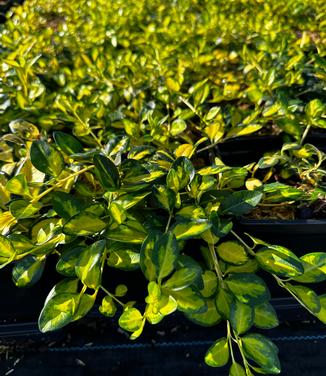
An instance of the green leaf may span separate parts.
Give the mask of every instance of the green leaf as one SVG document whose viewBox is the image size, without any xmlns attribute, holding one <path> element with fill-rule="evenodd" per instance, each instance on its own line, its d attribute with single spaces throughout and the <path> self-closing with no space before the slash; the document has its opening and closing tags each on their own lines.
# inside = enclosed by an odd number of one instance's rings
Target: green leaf
<svg viewBox="0 0 326 376">
<path fill-rule="evenodd" d="M 140 264 L 140 253 L 131 248 L 132 249 L 128 249 L 125 245 L 120 245 L 120 249 L 117 247 L 114 249 L 109 248 L 109 253 L 107 261 L 108 266 L 127 271 L 132 270 L 138 269 Z"/>
<path fill-rule="evenodd" d="M 243 350 L 246 356 L 247 357 L 257 363 L 263 370 L 268 372 L 272 374 L 279 374 L 281 370 L 280 367 L 280 363 L 278 358 L 276 346 L 272 342 L 262 335 L 253 333 L 252 334 L 248 334 L 242 337 Z"/>
<path fill-rule="evenodd" d="M 78 153 L 82 153 L 83 151 L 83 146 L 75 137 L 68 133 L 65 133 L 60 131 L 57 131 L 53 132 L 53 137 L 56 143 L 61 150 L 63 152 L 68 155 L 76 154 Z"/>
<path fill-rule="evenodd" d="M 156 273 L 158 281 L 161 281 L 165 277 L 166 277 L 172 272 L 176 265 L 177 259 L 179 255 L 179 250 L 176 238 L 172 232 L 169 232 L 162 235 L 155 244 L 153 250 L 152 255 L 152 259 L 154 264 L 156 268 Z"/>
<path fill-rule="evenodd" d="M 18 174 L 9 180 L 6 185 L 6 189 L 11 193 L 18 195 L 22 195 L 21 196 L 30 198 L 31 197 L 28 186 L 27 181 L 25 174 Z"/>
<path fill-rule="evenodd" d="M 52 202 L 53 208 L 59 216 L 65 219 L 69 219 L 75 215 L 82 211 L 83 207 L 84 207 L 80 201 L 74 196 L 65 192 L 64 192 L 57 191 L 52 193 Z"/>
<path fill-rule="evenodd" d="M 138 330 L 142 327 L 143 317 L 141 313 L 138 309 L 134 308 L 129 308 L 123 312 L 119 319 L 119 324 L 121 328 L 127 331 L 134 332 Z"/>
<path fill-rule="evenodd" d="M 304 270 L 303 266 L 299 258 L 292 252 L 284 247 L 278 246 L 273 246 L 260 249 L 256 254 L 256 259 L 261 267 L 262 268 L 271 273 L 277 275 L 281 277 L 294 277 L 302 274 Z"/>
<path fill-rule="evenodd" d="M 248 214 L 252 209 L 256 207 L 261 200 L 263 195 L 261 191 L 240 191 L 234 192 L 230 195 L 226 197 L 221 203 L 221 209 L 224 214 L 240 216 L 241 215 Z"/>
<path fill-rule="evenodd" d="M 178 304 L 178 310 L 182 312 L 189 313 L 199 313 L 206 312 L 207 308 L 206 300 L 203 298 L 199 292 L 190 287 L 185 288 L 185 289 L 177 291 L 171 291 L 170 294 L 174 297 Z"/>
<path fill-rule="evenodd" d="M 77 306 L 73 316 L 73 321 L 76 321 L 83 317 L 93 308 L 95 301 L 97 293 L 96 291 L 93 295 L 83 293 L 77 300 L 76 298 Z"/>
<path fill-rule="evenodd" d="M 151 232 L 148 236 L 144 241 L 141 248 L 140 255 L 140 266 L 143 273 L 147 280 L 152 281 L 156 279 L 156 268 L 154 263 L 152 254 L 154 247 L 161 235 L 157 232 Z"/>
<path fill-rule="evenodd" d="M 320 301 L 316 293 L 312 290 L 304 286 L 298 285 L 291 285 L 290 283 L 286 283 L 285 286 L 288 290 L 294 294 L 300 301 L 302 305 L 308 309 L 312 314 L 315 314 L 319 312 L 321 307 Z"/>
<path fill-rule="evenodd" d="M 175 206 L 176 202 L 176 195 L 174 191 L 163 185 L 157 185 L 153 187 L 153 193 L 155 198 L 161 207 L 165 209 L 170 212 L 172 211 Z"/>
<path fill-rule="evenodd" d="M 176 311 L 178 306 L 176 301 L 173 297 L 169 295 L 170 296 L 165 295 L 161 295 L 160 299 L 158 303 L 158 311 L 159 311 L 161 315 L 166 316 Z"/>
<path fill-rule="evenodd" d="M 108 229 L 105 236 L 109 239 L 125 243 L 130 243 L 141 244 L 147 236 L 147 232 L 145 228 L 141 224 L 141 223 L 135 220 L 128 220 L 114 229 Z"/>
<path fill-rule="evenodd" d="M 234 298 L 232 294 L 225 288 L 221 287 L 219 287 L 218 292 L 216 296 L 215 302 L 217 310 L 221 314 L 224 319 L 229 320 L 230 320 L 231 311 L 231 307 L 234 300 Z"/>
<path fill-rule="evenodd" d="M 123 223 L 127 218 L 127 215 L 125 210 L 121 205 L 116 202 L 112 202 L 109 207 L 109 212 L 113 220 L 119 225 Z"/>
<path fill-rule="evenodd" d="M 79 294 L 67 293 L 62 293 L 54 296 L 51 299 L 47 300 L 41 312 L 39 317 L 38 324 L 40 331 L 44 333 L 50 331 L 56 330 L 61 328 L 73 321 L 73 317 L 76 307 L 76 300 Z"/>
<path fill-rule="evenodd" d="M 313 119 L 317 118 L 322 115 L 322 114 L 324 110 L 324 106 L 321 100 L 319 99 L 313 99 L 306 105 L 305 110 L 306 113 L 309 118 Z"/>
<path fill-rule="evenodd" d="M 4 259 L 9 259 L 13 257 L 16 253 L 14 247 L 12 243 L 9 239 L 2 235 L 0 235 L 0 265 L 3 258 Z"/>
<path fill-rule="evenodd" d="M 120 179 L 118 170 L 114 163 L 102 154 L 98 154 L 94 156 L 93 160 L 95 167 L 95 172 L 98 178 L 100 183 L 105 189 L 109 191 L 113 191 L 113 192 L 118 190 L 120 186 Z"/>
<path fill-rule="evenodd" d="M 28 255 L 21 260 L 17 262 L 12 271 L 12 277 L 14 282 L 17 287 L 22 287 L 31 286 L 35 284 L 41 277 L 43 273 L 45 264 L 45 260 L 41 260 L 32 255 Z"/>
<path fill-rule="evenodd" d="M 168 187 L 177 193 L 184 188 L 191 182 L 195 175 L 195 170 L 191 162 L 188 158 L 184 157 L 180 157 L 175 160 L 170 169 L 167 176 L 166 181 Z"/>
<path fill-rule="evenodd" d="M 65 278 L 58 283 L 52 288 L 47 297 L 44 304 L 45 305 L 55 296 L 60 294 L 67 293 L 77 293 L 78 289 L 79 280 L 77 279 Z"/>
<path fill-rule="evenodd" d="M 219 312 L 217 311 L 214 299 L 207 299 L 206 301 L 207 307 L 207 311 L 199 313 L 185 313 L 186 317 L 191 321 L 199 325 L 207 327 L 214 326 L 218 324 L 220 322 L 222 318 Z"/>
<path fill-rule="evenodd" d="M 34 204 L 33 204 L 26 200 L 15 200 L 10 203 L 9 208 L 10 211 L 13 216 L 17 219 L 23 219 L 35 217 L 36 212 L 37 214 L 42 207 L 42 204 L 38 202 Z"/>
<path fill-rule="evenodd" d="M 102 277 L 101 264 L 102 259 L 106 244 L 106 240 L 99 240 L 91 245 L 91 246 L 84 249 L 79 258 L 77 264 L 75 268 L 76 274 L 85 285 L 90 288 L 96 289 L 100 286 Z"/>
<path fill-rule="evenodd" d="M 230 275 L 225 279 L 225 283 L 238 300 L 243 303 L 256 304 L 269 300 L 270 294 L 264 281 L 259 277 L 254 274 L 248 273 L 239 273 Z"/>
<path fill-rule="evenodd" d="M 177 119 L 173 121 L 170 128 L 170 133 L 172 136 L 176 136 L 183 132 L 183 131 L 187 129 L 187 125 L 185 121 L 182 119 Z"/>
<path fill-rule="evenodd" d="M 305 283 L 313 283 L 322 282 L 326 280 L 326 252 L 313 252 L 315 253 L 310 253 L 303 256 L 300 259 L 304 269 L 303 274 L 292 279 L 298 282 Z"/>
<path fill-rule="evenodd" d="M 32 164 L 40 171 L 51 176 L 58 177 L 64 168 L 65 166 L 64 160 L 62 154 L 50 144 L 45 141 L 33 141 L 30 151 L 30 156 Z"/>
<path fill-rule="evenodd" d="M 270 303 L 266 302 L 263 303 L 259 305 L 254 305 L 254 325 L 258 328 L 265 329 L 269 329 L 277 327 L 279 324 L 278 318 L 276 313 L 273 307 Z"/>
<path fill-rule="evenodd" d="M 29 122 L 23 119 L 17 119 L 10 122 L 9 125 L 11 132 L 17 135 L 23 139 L 29 140 L 30 141 L 38 138 L 40 134 L 38 129 L 36 126 Z"/>
<path fill-rule="evenodd" d="M 278 164 L 280 160 L 280 155 L 276 153 L 276 154 L 268 156 L 265 156 L 263 157 L 258 161 L 257 166 L 260 169 L 264 169 L 272 167 Z"/>
<path fill-rule="evenodd" d="M 220 257 L 225 261 L 232 264 L 237 265 L 241 265 L 248 261 L 248 257 L 245 249 L 240 243 L 233 241 L 228 241 L 222 243 L 217 246 L 217 252 Z"/>
<path fill-rule="evenodd" d="M 220 238 L 225 236 L 231 231 L 233 226 L 233 222 L 231 220 L 224 218 L 219 217 L 217 213 L 213 211 L 210 215 L 210 220 L 212 223 L 212 231 L 216 236 Z"/>
<path fill-rule="evenodd" d="M 215 342 L 208 350 L 205 356 L 205 363 L 210 366 L 213 367 L 220 367 L 224 366 L 228 363 L 229 359 L 229 349 L 228 342 L 227 338 L 223 337 Z"/>
<path fill-rule="evenodd" d="M 56 269 L 58 273 L 62 274 L 69 277 L 75 277 L 76 275 L 75 267 L 81 255 L 84 251 L 85 247 L 80 246 L 65 250 L 61 255 L 56 265 Z"/>
<path fill-rule="evenodd" d="M 246 376 L 246 373 L 243 367 L 238 363 L 234 362 L 230 367 L 229 376 Z"/>
<path fill-rule="evenodd" d="M 231 304 L 230 320 L 232 328 L 236 331 L 238 335 L 240 335 L 246 332 L 250 329 L 253 324 L 254 318 L 254 312 L 252 307 L 248 304 L 242 303 L 238 301 L 234 301 L 232 305 Z"/>
<path fill-rule="evenodd" d="M 320 311 L 314 315 L 319 319 L 319 320 L 325 324 L 326 324 L 326 294 L 319 296 L 319 299 L 321 307 Z"/>
<path fill-rule="evenodd" d="M 172 231 L 175 235 L 178 241 L 180 240 L 184 240 L 192 238 L 198 236 L 208 230 L 212 225 L 211 223 L 206 220 L 199 220 L 195 221 L 191 221 L 189 222 L 177 223 L 172 229 Z"/>
<path fill-rule="evenodd" d="M 217 290 L 218 282 L 216 274 L 213 271 L 207 270 L 202 274 L 202 278 L 204 286 L 202 290 L 200 290 L 200 292 L 205 298 L 209 298 L 215 295 L 215 294 Z"/>
<path fill-rule="evenodd" d="M 175 271 L 173 274 L 163 285 L 164 288 L 170 290 L 181 290 L 191 285 L 199 276 L 198 270 L 194 268 L 187 268 L 185 267 Z"/>
<path fill-rule="evenodd" d="M 247 262 L 242 265 L 237 266 L 237 265 L 226 264 L 224 274 L 237 273 L 255 273 L 259 268 L 259 266 L 258 262 L 254 259 L 249 259 Z"/>
<path fill-rule="evenodd" d="M 128 291 L 128 289 L 126 285 L 120 284 L 117 286 L 116 286 L 114 295 L 118 297 L 122 297 L 126 295 Z"/>
<path fill-rule="evenodd" d="M 100 308 L 99 306 L 99 310 L 104 316 L 109 317 L 113 317 L 115 314 L 117 310 L 117 309 L 116 305 L 114 301 L 111 297 L 107 295 L 103 298 Z"/>
<path fill-rule="evenodd" d="M 107 225 L 107 224 L 95 215 L 84 211 L 84 212 L 79 213 L 74 216 L 65 224 L 63 228 L 63 232 L 70 235 L 85 236 L 92 235 L 97 233 L 103 230 Z"/>
</svg>

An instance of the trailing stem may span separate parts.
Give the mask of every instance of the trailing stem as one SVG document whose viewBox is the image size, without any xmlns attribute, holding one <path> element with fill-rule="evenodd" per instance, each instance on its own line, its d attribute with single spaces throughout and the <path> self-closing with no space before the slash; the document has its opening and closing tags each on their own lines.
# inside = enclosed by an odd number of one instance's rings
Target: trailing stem
<svg viewBox="0 0 326 376">
<path fill-rule="evenodd" d="M 221 271 L 219 263 L 216 255 L 215 248 L 213 244 L 207 244 L 209 245 L 209 249 L 210 253 L 213 263 L 215 271 L 220 282 L 222 287 L 224 287 L 224 283 L 222 271 Z"/>
</svg>

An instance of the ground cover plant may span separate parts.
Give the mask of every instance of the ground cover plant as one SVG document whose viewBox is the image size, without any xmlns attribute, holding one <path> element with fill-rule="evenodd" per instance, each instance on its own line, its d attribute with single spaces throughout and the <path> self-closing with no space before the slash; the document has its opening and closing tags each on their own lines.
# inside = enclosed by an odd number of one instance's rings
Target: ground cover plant
<svg viewBox="0 0 326 376">
<path fill-rule="evenodd" d="M 264 216 L 262 207 L 285 209 L 285 218 L 291 218 L 293 211 L 307 207 L 322 219 L 325 199 L 325 154 L 304 140 L 312 130 L 326 128 L 323 82 L 325 78 L 325 17 L 325 6 L 318 1 L 197 1 L 169 1 L 164 4 L 154 1 L 91 1 L 28 1 L 16 10 L 1 29 L 1 56 L 0 227 L 0 267 L 12 267 L 13 282 L 20 288 L 36 283 L 42 276 L 45 263 L 56 256 L 56 270 L 63 278 L 49 293 L 39 319 L 39 328 L 44 332 L 60 328 L 86 315 L 97 302 L 102 315 L 116 318 L 122 328 L 131 333 L 131 340 L 139 337 L 147 324 L 157 324 L 177 310 L 200 325 L 213 326 L 225 321 L 226 335 L 216 341 L 206 354 L 205 362 L 213 368 L 230 364 L 230 375 L 275 374 L 281 372 L 276 345 L 252 328 L 267 329 L 278 325 L 269 290 L 259 271 L 270 273 L 276 282 L 320 320 L 326 322 L 326 295 L 318 296 L 308 285 L 326 280 L 326 253 L 315 250 L 299 258 L 293 251 L 234 231 L 233 224 L 237 217 L 245 215 Z M 226 166 L 217 146 L 226 139 L 253 134 L 283 134 L 283 148 L 267 154 L 252 164 L 236 167 Z M 111 270 L 121 270 L 125 283 L 117 283 L 112 291 L 105 286 Z M 133 297 L 128 291 L 129 284 L 147 287 Z M 135 281 L 133 270 L 140 270 Z"/>
</svg>

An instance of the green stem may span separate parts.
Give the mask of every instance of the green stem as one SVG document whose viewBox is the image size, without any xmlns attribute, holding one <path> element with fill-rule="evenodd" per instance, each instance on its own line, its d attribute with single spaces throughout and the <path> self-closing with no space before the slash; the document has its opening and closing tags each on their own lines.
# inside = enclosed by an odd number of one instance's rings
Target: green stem
<svg viewBox="0 0 326 376">
<path fill-rule="evenodd" d="M 300 304 L 301 305 L 314 316 L 316 316 L 316 314 L 312 311 L 305 305 L 303 303 L 291 290 L 287 288 L 281 279 L 276 276 L 277 275 L 272 274 L 273 276 L 276 280 L 280 287 L 281 287 L 287 290 L 294 299 L 297 300 Z"/>
<path fill-rule="evenodd" d="M 239 349 L 239 351 L 241 355 L 246 372 L 251 372 L 249 366 L 249 364 L 247 360 L 243 351 L 242 345 L 241 338 L 238 337 L 235 332 L 233 332 Z"/>
<path fill-rule="evenodd" d="M 233 363 L 235 363 L 235 360 L 233 351 L 232 342 L 232 338 L 230 324 L 229 320 L 227 320 L 227 337 L 229 345 L 231 357 Z"/>
<path fill-rule="evenodd" d="M 310 123 L 305 129 L 305 130 L 300 141 L 300 145 L 302 146 L 304 141 L 308 134 L 311 127 Z"/>
<path fill-rule="evenodd" d="M 56 184 L 46 190 L 37 196 L 32 200 L 31 201 L 32 204 L 39 202 L 38 201 L 49 193 L 63 183 L 70 180 L 71 179 L 95 167 L 96 166 L 89 166 L 72 174 L 65 178 L 58 180 Z"/>
<path fill-rule="evenodd" d="M 232 235 L 236 237 L 239 241 L 240 242 L 241 242 L 248 251 L 250 255 L 255 256 L 255 252 L 254 252 L 252 247 L 251 247 L 238 235 L 232 230 L 231 231 Z"/>
<path fill-rule="evenodd" d="M 168 221 L 165 229 L 165 233 L 168 232 L 172 218 L 173 214 L 173 212 L 170 212 L 169 215 Z"/>
<path fill-rule="evenodd" d="M 101 285 L 100 287 L 102 290 L 103 291 L 114 300 L 120 305 L 124 308 L 125 306 L 126 305 L 117 298 Z"/>
<path fill-rule="evenodd" d="M 213 262 L 214 268 L 220 282 L 222 287 L 224 287 L 225 284 L 224 283 L 222 271 L 221 271 L 219 263 L 216 255 L 215 248 L 213 244 L 207 244 L 209 245 L 209 249 L 211 257 Z"/>
</svg>

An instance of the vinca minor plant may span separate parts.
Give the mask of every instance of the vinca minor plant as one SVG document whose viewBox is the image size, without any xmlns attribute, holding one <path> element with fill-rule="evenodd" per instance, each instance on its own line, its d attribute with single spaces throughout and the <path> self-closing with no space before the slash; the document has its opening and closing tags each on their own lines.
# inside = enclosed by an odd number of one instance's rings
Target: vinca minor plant
<svg viewBox="0 0 326 376">
<path fill-rule="evenodd" d="M 323 20 L 323 8 L 318 0 L 260 1 L 182 0 L 178 1 L 138 0 L 108 2 L 104 0 L 72 1 L 27 0 L 9 14 L 7 23 L 0 27 L 1 54 L 0 79 L 0 268 L 12 268 L 12 279 L 17 287 L 28 287 L 47 277 L 45 266 L 55 268 L 61 279 L 48 294 L 39 318 L 39 327 L 42 332 L 57 330 L 85 316 L 92 308 L 117 321 L 133 340 L 141 336 L 147 325 L 155 325 L 177 311 L 202 327 L 224 326 L 226 333 L 207 350 L 204 362 L 213 367 L 230 366 L 229 375 L 279 374 L 280 368 L 277 346 L 260 331 L 278 326 L 277 315 L 271 304 L 271 294 L 264 278 L 267 274 L 320 321 L 326 324 L 326 294 L 318 295 L 309 287 L 326 281 L 326 253 L 317 250 L 298 257 L 293 250 L 239 232 L 234 225 L 239 217 L 261 213 L 262 207 L 311 202 L 325 198 L 325 154 L 314 145 L 305 142 L 312 131 L 325 129 L 325 112 L 323 82 L 325 78 Z M 254 134 L 284 135 L 284 143 L 281 149 L 269 153 L 248 165 L 231 167 L 224 162 L 218 145 L 231 138 Z"/>
<path fill-rule="evenodd" d="M 8 204 L 0 217 L 2 230 L 0 254 L 1 268 L 13 263 L 12 275 L 16 286 L 23 287 L 36 283 L 41 276 L 49 255 L 57 255 L 56 270 L 63 278 L 49 293 L 39 318 L 39 329 L 44 332 L 58 329 L 86 315 L 93 307 L 100 292 L 104 292 L 99 309 L 103 315 L 117 318 L 120 326 L 131 333 L 131 339 L 139 338 L 146 324 L 157 324 L 177 310 L 184 313 L 187 318 L 203 326 L 213 326 L 225 321 L 226 336 L 218 339 L 207 352 L 205 360 L 208 365 L 218 367 L 230 363 L 230 375 L 261 373 L 278 374 L 280 369 L 276 346 L 266 337 L 255 332 L 255 328 L 272 328 L 278 325 L 277 316 L 270 302 L 271 296 L 267 285 L 257 272 L 261 269 L 271 274 L 277 283 L 305 307 L 313 315 L 325 323 L 326 295 L 319 296 L 307 286 L 311 283 L 325 281 L 326 254 L 321 252 L 309 253 L 299 258 L 290 250 L 281 246 L 267 243 L 248 235 L 244 238 L 233 230 L 233 218 L 251 212 L 263 198 L 262 186 L 251 190 L 220 187 L 224 170 L 230 170 L 217 158 L 213 165 L 197 170 L 190 158 L 180 156 L 175 158 L 171 152 L 150 147 L 132 147 L 128 153 L 118 153 L 109 149 L 86 148 L 75 136 L 58 131 L 45 137 L 38 133 L 37 128 L 30 123 L 25 130 L 13 128 L 15 137 L 19 137 L 24 146 L 18 150 L 26 155 L 17 163 L 5 185 Z M 145 302 L 125 299 L 129 285 L 117 285 L 115 290 L 109 291 L 103 282 L 112 268 L 130 271 L 139 268 L 147 282 Z"/>
</svg>

